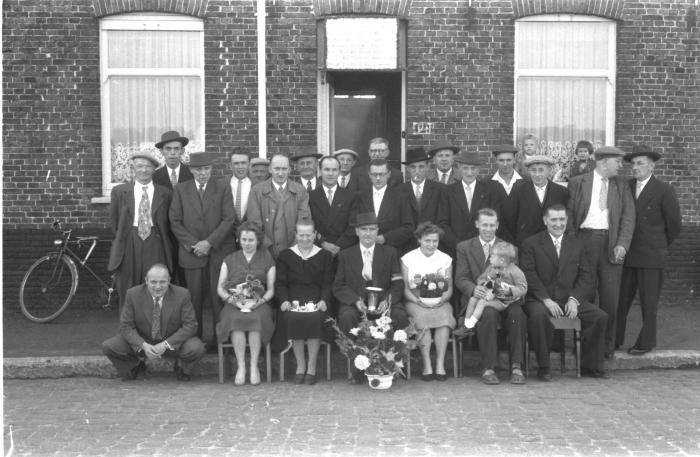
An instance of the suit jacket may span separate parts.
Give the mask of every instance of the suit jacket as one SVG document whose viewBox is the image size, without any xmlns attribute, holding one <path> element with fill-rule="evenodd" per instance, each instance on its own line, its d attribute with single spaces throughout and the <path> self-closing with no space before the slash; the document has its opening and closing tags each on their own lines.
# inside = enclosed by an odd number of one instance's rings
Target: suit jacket
<svg viewBox="0 0 700 457">
<path fill-rule="evenodd" d="M 515 192 L 516 184 L 526 179 L 518 179 L 514 184 L 509 195 L 499 181 L 491 180 L 486 182 L 493 187 L 493 191 L 497 194 L 500 206 L 498 236 L 511 244 L 515 244 L 516 240 L 516 229 L 517 223 L 516 219 L 517 207 L 517 196 Z"/>
<path fill-rule="evenodd" d="M 511 192 L 515 199 L 515 241 L 518 246 L 522 246 L 523 241 L 527 238 L 545 229 L 543 218 L 545 210 L 555 204 L 561 204 L 566 206 L 569 197 L 569 193 L 567 188 L 549 180 L 547 185 L 543 202 L 541 204 L 537 194 L 533 182 L 528 179 L 524 179 L 517 182 L 514 186 Z"/>
<path fill-rule="evenodd" d="M 295 244 L 295 228 L 297 220 L 301 218 L 311 218 L 309 207 L 309 196 L 305 189 L 298 183 L 290 179 L 287 180 L 287 188 L 282 196 L 274 187 L 271 178 L 252 187 L 248 202 L 247 215 L 248 221 L 257 222 L 264 230 L 264 240 L 263 245 L 270 250 L 275 259 L 280 252 Z"/>
<path fill-rule="evenodd" d="M 636 222 L 630 247 L 625 259 L 625 266 L 645 268 L 664 268 L 667 260 L 669 246 L 679 234 L 681 229 L 681 214 L 678 200 L 672 186 L 659 180 L 652 175 L 639 196 L 635 201 Z M 635 194 L 637 179 L 631 179 L 629 185 L 633 196 Z"/>
<path fill-rule="evenodd" d="M 608 256 L 611 263 L 615 263 L 614 247 L 619 245 L 629 251 L 635 224 L 635 211 L 633 195 L 625 178 L 618 176 L 608 179 L 608 196 L 607 200 L 608 210 L 609 236 Z M 576 235 L 587 215 L 590 206 L 593 182 L 593 172 L 577 176 L 571 179 L 568 186 L 569 196 L 567 207 L 568 222 L 566 231 Z"/>
<path fill-rule="evenodd" d="M 360 298 L 366 301 L 365 286 L 379 287 L 391 293 L 391 303 L 396 304 L 401 302 L 403 295 L 404 284 L 396 250 L 390 246 L 375 244 L 372 265 L 372 276 L 371 284 L 362 277 L 363 260 L 359 243 L 338 253 L 338 267 L 333 284 L 333 293 L 340 303 L 347 305 L 353 305 Z"/>
<path fill-rule="evenodd" d="M 170 171 L 166 164 L 155 171 L 152 178 L 155 183 L 164 186 L 170 190 L 174 190 L 169 175 Z M 180 183 L 194 179 L 193 176 L 188 166 L 182 163 L 180 165 L 180 172 L 178 178 L 178 183 Z"/>
<path fill-rule="evenodd" d="M 456 245 L 456 259 L 455 286 L 461 294 L 461 301 L 464 306 L 473 293 L 474 289 L 478 283 L 478 278 L 486 269 L 487 265 L 480 239 L 478 235 L 477 236 L 461 242 Z M 493 243 L 503 241 L 497 237 Z"/>
<path fill-rule="evenodd" d="M 367 189 L 371 189 L 373 186 L 372 182 L 369 176 L 369 163 L 364 165 L 358 166 L 352 169 L 351 179 L 352 181 L 352 175 L 356 175 L 357 179 L 358 191 L 362 191 Z M 390 172 L 391 174 L 388 180 L 387 186 L 390 188 L 397 186 L 404 182 L 403 174 L 400 170 L 390 166 Z"/>
<path fill-rule="evenodd" d="M 190 296 L 189 290 L 171 284 L 162 299 L 161 318 L 161 335 L 164 340 L 156 341 L 151 338 L 152 320 L 154 301 L 145 283 L 131 288 L 126 293 L 125 304 L 120 316 L 120 323 L 119 332 L 127 341 L 134 351 L 138 351 L 144 342 L 155 344 L 165 340 L 176 350 L 187 340 L 196 335 L 198 326 Z"/>
<path fill-rule="evenodd" d="M 475 225 L 479 210 L 483 208 L 490 208 L 495 210 L 499 215 L 500 220 L 501 206 L 500 200 L 497 190 L 492 184 L 476 180 L 472 198 L 472 206 L 470 211 L 467 202 L 462 181 L 448 185 L 444 190 L 442 203 L 438 210 L 438 223 L 445 232 L 442 242 L 446 253 L 454 253 L 458 242 L 478 236 L 478 231 Z"/>
<path fill-rule="evenodd" d="M 175 186 L 173 199 L 169 214 L 172 230 L 178 240 L 179 245 L 178 254 L 180 266 L 184 268 L 204 268 L 210 260 L 217 261 L 235 250 L 235 240 L 234 231 L 237 221 L 228 179 L 218 179 L 211 178 L 205 189 L 204 198 L 200 201 L 195 180 L 186 181 Z M 199 257 L 193 253 L 192 246 L 201 240 L 207 240 L 212 246 L 209 256 Z"/>
<path fill-rule="evenodd" d="M 322 177 L 318 176 L 316 178 L 316 184 L 313 190 L 314 190 L 318 189 L 322 187 L 322 183 L 321 178 Z M 306 189 L 303 185 L 301 179 L 301 177 L 294 177 L 293 180 L 301 185 Z"/>
<path fill-rule="evenodd" d="M 438 216 L 437 212 L 441 203 L 443 190 L 446 186 L 437 182 L 426 179 L 423 184 L 420 205 L 415 196 L 413 185 L 410 181 L 402 184 L 398 187 L 402 195 L 402 199 L 408 201 L 414 227 L 417 227 L 420 223 L 429 221 L 437 225 Z M 408 244 L 408 249 L 412 249 L 418 247 L 418 242 L 413 236 Z"/>
<path fill-rule="evenodd" d="M 114 271 L 118 269 L 124 259 L 126 243 L 133 225 L 134 216 L 136 211 L 135 206 L 134 193 L 135 181 L 118 185 L 112 189 L 110 207 L 110 227 L 115 236 L 111 246 L 108 267 L 108 271 Z M 172 246 L 169 238 L 170 226 L 168 218 L 168 212 L 171 202 L 172 192 L 156 183 L 154 187 L 153 201 L 151 203 L 151 215 L 153 223 L 153 229 L 159 232 L 161 240 L 161 244 L 165 257 L 168 270 L 173 271 L 173 260 Z"/>
<path fill-rule="evenodd" d="M 447 185 L 457 182 L 461 181 L 461 172 L 457 166 L 453 166 L 449 173 L 450 173 L 447 181 Z M 437 168 L 430 167 L 426 175 L 426 179 L 437 182 L 439 182 Z"/>
<path fill-rule="evenodd" d="M 353 169 L 350 173 L 350 177 L 346 184 L 345 190 L 346 189 L 350 191 L 354 194 L 358 192 L 359 190 L 359 181 L 358 174 L 356 169 Z M 338 182 L 339 184 L 340 182 L 340 177 L 339 175 Z"/>
<path fill-rule="evenodd" d="M 401 256 L 404 253 L 413 237 L 413 232 L 415 229 L 413 218 L 408 200 L 400 189 L 387 187 L 378 212 L 377 218 L 379 222 L 379 234 L 384 236 L 385 244 L 394 247 Z M 373 187 L 370 189 L 363 189 L 357 194 L 355 208 L 352 219 L 353 221 L 357 213 L 374 212 L 373 191 Z"/>
<path fill-rule="evenodd" d="M 520 260 L 520 267 L 526 276 L 528 287 L 526 301 L 531 300 L 542 301 L 546 299 L 552 299 L 561 305 L 565 303 L 569 297 L 575 297 L 581 304 L 585 301 L 590 301 L 594 292 L 595 281 L 588 257 L 586 256 L 582 242 L 569 234 L 563 235 L 559 258 L 550 235 L 546 230 L 526 239 L 523 243 Z"/>
<path fill-rule="evenodd" d="M 330 242 L 344 249 L 357 243 L 357 238 L 355 234 L 354 228 L 350 226 L 350 218 L 355 199 L 355 194 L 348 190 L 337 186 L 333 198 L 332 206 L 329 202 L 325 190 L 322 186 L 309 194 L 309 206 L 312 218 L 314 222 L 318 236 L 317 243 Z"/>
</svg>

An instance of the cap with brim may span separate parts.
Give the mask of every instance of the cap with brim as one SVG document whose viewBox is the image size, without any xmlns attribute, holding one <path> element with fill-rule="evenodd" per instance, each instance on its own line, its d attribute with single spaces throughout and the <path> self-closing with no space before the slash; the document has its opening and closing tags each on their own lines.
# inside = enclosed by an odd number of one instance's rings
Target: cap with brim
<svg viewBox="0 0 700 457">
<path fill-rule="evenodd" d="M 343 154 L 349 154 L 353 156 L 357 159 L 360 155 L 358 153 L 351 149 L 345 148 L 334 151 L 332 156 L 337 157 Z"/>
<path fill-rule="evenodd" d="M 430 158 L 422 147 L 418 147 L 416 148 L 411 148 L 406 151 L 406 159 L 402 163 L 406 165 L 418 162 L 426 161 L 430 160 Z"/>
<path fill-rule="evenodd" d="M 258 157 L 251 159 L 250 164 L 251 166 L 262 165 L 268 166 L 270 163 L 267 159 Z"/>
<path fill-rule="evenodd" d="M 211 165 L 213 161 L 213 157 L 209 153 L 203 152 L 195 153 L 190 154 L 190 158 L 189 167 L 192 168 L 202 167 Z"/>
<path fill-rule="evenodd" d="M 658 152 L 653 151 L 649 146 L 645 145 L 634 145 L 631 153 L 629 153 L 624 156 L 624 160 L 627 162 L 631 162 L 633 158 L 641 156 L 646 156 L 650 158 L 653 162 L 660 160 L 661 156 Z"/>
<path fill-rule="evenodd" d="M 427 153 L 431 158 L 438 152 L 441 150 L 451 150 L 454 154 L 458 154 L 460 152 L 460 148 L 457 146 L 452 145 L 448 143 L 441 143 L 428 150 Z"/>
<path fill-rule="evenodd" d="M 189 143 L 189 139 L 180 135 L 178 131 L 169 131 L 164 133 L 163 133 L 161 137 L 161 141 L 155 144 L 155 148 L 161 149 L 167 142 L 177 141 L 181 143 L 183 148 Z"/>
<path fill-rule="evenodd" d="M 479 166 L 483 165 L 483 162 L 479 156 L 478 153 L 474 152 L 461 151 L 460 153 L 455 156 L 454 161 L 458 163 L 463 164 L 475 166 Z"/>
<path fill-rule="evenodd" d="M 604 146 L 599 148 L 594 152 L 595 160 L 599 160 L 607 158 L 623 157 L 626 154 L 618 148 L 611 146 Z"/>
<path fill-rule="evenodd" d="M 139 158 L 148 160 L 152 163 L 154 167 L 159 167 L 160 165 L 159 161 L 152 155 L 147 153 L 138 153 L 131 156 L 131 160 Z"/>
<path fill-rule="evenodd" d="M 500 145 L 495 147 L 492 151 L 493 156 L 496 157 L 500 154 L 503 153 L 509 153 L 514 154 L 514 155 L 518 153 L 518 149 L 515 147 L 511 145 Z"/>
<path fill-rule="evenodd" d="M 302 153 L 290 157 L 291 162 L 295 162 L 303 158 L 312 157 L 318 159 L 322 157 L 323 157 L 323 155 L 318 153 Z"/>
<path fill-rule="evenodd" d="M 357 213 L 356 219 L 352 225 L 354 227 L 359 227 L 369 225 L 377 225 L 381 222 L 377 218 L 374 212 L 367 212 L 365 213 Z"/>
<path fill-rule="evenodd" d="M 543 155 L 534 155 L 526 157 L 525 163 L 526 167 L 536 164 L 542 164 L 550 166 L 554 166 L 554 161 L 551 157 Z"/>
</svg>

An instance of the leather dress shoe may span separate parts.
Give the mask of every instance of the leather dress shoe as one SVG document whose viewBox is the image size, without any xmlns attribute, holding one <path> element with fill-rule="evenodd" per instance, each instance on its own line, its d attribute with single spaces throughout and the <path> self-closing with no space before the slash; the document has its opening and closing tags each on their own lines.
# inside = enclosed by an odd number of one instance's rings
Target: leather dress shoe
<svg viewBox="0 0 700 457">
<path fill-rule="evenodd" d="M 434 380 L 435 378 L 433 374 L 431 373 L 429 374 L 422 374 L 421 376 L 421 380 L 428 382 Z"/>
<path fill-rule="evenodd" d="M 492 370 L 490 371 L 492 372 L 486 372 L 489 370 L 485 370 L 481 377 L 483 383 L 487 385 L 495 385 L 500 384 L 500 381 L 496 373 Z"/>
<path fill-rule="evenodd" d="M 180 381 L 186 382 L 191 381 L 191 375 L 184 372 L 182 368 L 183 367 L 180 367 L 178 362 L 176 359 L 173 369 L 174 373 L 175 372 L 177 380 Z"/>
<path fill-rule="evenodd" d="M 306 374 L 304 377 L 304 384 L 308 385 L 312 385 L 316 384 L 317 380 L 317 378 L 315 374 L 314 375 L 310 374 Z"/>
<path fill-rule="evenodd" d="M 539 367 L 537 373 L 537 377 L 540 381 L 547 382 L 551 382 L 552 380 L 552 376 L 549 367 Z"/>
<path fill-rule="evenodd" d="M 293 380 L 294 384 L 299 385 L 304 383 L 305 374 L 301 373 L 296 373 Z"/>
<path fill-rule="evenodd" d="M 435 380 L 443 382 L 446 381 L 448 377 L 447 374 L 435 374 L 434 377 Z"/>
<path fill-rule="evenodd" d="M 609 379 L 610 377 L 609 373 L 605 370 L 594 369 L 583 367 L 581 369 L 581 377 L 588 377 L 600 379 Z"/>
<path fill-rule="evenodd" d="M 630 347 L 627 352 L 631 355 L 640 356 L 645 354 L 651 351 L 651 349 L 645 349 L 634 347 Z"/>
<path fill-rule="evenodd" d="M 145 361 L 139 359 L 139 362 L 133 367 L 127 373 L 122 376 L 122 381 L 126 382 L 130 381 L 137 380 L 140 372 L 144 372 L 145 374 L 146 368 Z"/>
</svg>

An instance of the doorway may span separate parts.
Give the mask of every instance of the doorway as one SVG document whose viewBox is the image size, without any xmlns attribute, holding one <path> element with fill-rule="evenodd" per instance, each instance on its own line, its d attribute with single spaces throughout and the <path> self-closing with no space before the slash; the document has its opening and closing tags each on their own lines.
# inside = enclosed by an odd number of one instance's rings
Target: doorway
<svg viewBox="0 0 700 457">
<path fill-rule="evenodd" d="M 369 162 L 368 151 L 369 140 L 376 137 L 383 137 L 389 140 L 390 154 L 388 159 L 392 166 L 401 169 L 402 148 L 402 72 L 361 71 L 357 72 L 345 71 L 341 72 L 328 72 L 327 81 L 330 87 L 330 118 L 329 127 L 331 151 L 347 147 L 359 153 L 358 165 Z"/>
</svg>

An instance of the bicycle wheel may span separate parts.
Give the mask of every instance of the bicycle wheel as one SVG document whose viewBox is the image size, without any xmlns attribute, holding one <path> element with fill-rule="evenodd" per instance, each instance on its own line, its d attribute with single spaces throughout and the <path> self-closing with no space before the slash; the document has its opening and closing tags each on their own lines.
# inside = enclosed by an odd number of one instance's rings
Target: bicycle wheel
<svg viewBox="0 0 700 457">
<path fill-rule="evenodd" d="M 52 253 L 41 258 L 31 265 L 21 282 L 20 291 L 20 307 L 25 317 L 34 322 L 41 323 L 49 322 L 59 316 L 69 305 L 74 295 L 78 285 L 78 272 L 74 262 L 63 254 L 59 260 L 56 253 Z"/>
</svg>

